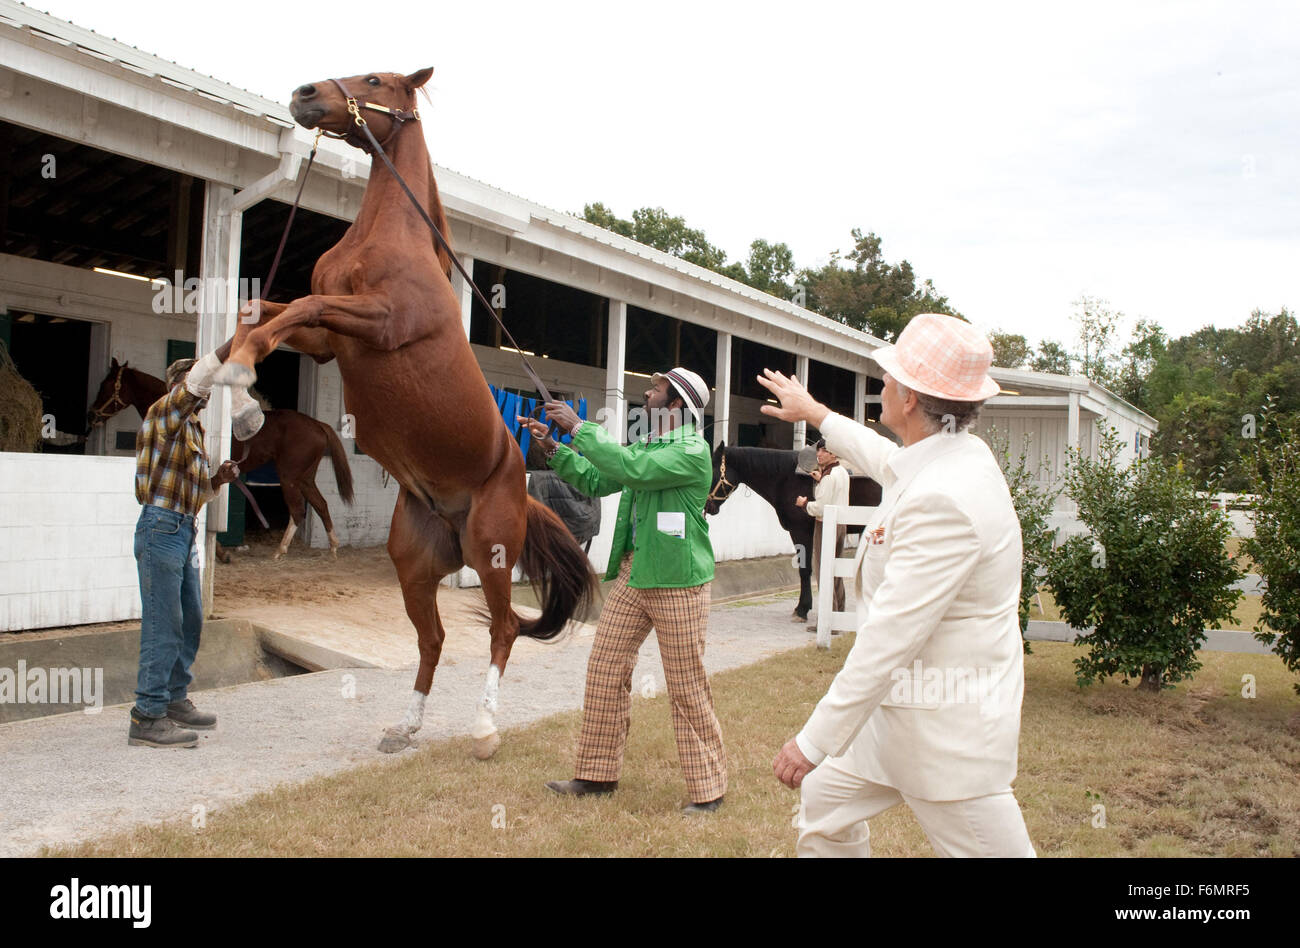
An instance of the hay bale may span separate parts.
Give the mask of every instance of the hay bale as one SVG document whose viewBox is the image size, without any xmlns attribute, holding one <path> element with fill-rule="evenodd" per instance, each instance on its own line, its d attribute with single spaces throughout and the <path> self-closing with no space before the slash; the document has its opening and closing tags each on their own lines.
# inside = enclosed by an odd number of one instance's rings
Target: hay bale
<svg viewBox="0 0 1300 948">
<path fill-rule="evenodd" d="M 0 451 L 35 452 L 41 449 L 41 437 L 42 401 L 38 392 L 18 371 L 5 345 L 0 344 Z"/>
</svg>

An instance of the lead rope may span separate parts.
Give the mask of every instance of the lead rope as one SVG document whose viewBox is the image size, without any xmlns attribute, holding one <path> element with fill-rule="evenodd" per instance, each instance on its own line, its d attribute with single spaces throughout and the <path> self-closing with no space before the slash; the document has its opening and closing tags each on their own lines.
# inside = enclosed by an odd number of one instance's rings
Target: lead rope
<svg viewBox="0 0 1300 948">
<path fill-rule="evenodd" d="M 317 153 L 319 141 L 322 133 L 318 129 L 306 166 L 301 175 L 299 187 L 265 282 L 262 287 L 261 298 L 268 298 L 295 218 L 310 171 Z M 242 454 L 237 460 L 233 458 L 236 476 L 232 482 L 244 495 L 253 512 L 264 529 L 270 529 L 269 523 L 248 486 L 239 479 L 240 465 L 247 459 L 250 449 L 250 442 L 244 441 Z"/>
<path fill-rule="evenodd" d="M 347 101 L 348 111 L 353 117 L 355 125 L 359 127 L 374 150 L 384 162 L 389 172 L 399 184 L 432 233 L 483 307 L 491 314 L 520 358 L 526 373 L 546 402 L 554 400 L 548 389 L 534 370 L 515 339 L 459 260 L 423 205 L 414 194 L 399 173 L 361 115 L 356 98 L 351 96 L 339 80 L 333 79 Z M 400 124 L 405 119 L 396 119 Z"/>
</svg>

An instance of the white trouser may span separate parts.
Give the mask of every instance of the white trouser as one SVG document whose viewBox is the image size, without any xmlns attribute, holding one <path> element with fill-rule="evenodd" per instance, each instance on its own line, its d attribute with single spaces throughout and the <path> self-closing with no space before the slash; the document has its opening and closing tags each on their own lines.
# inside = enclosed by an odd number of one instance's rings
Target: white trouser
<svg viewBox="0 0 1300 948">
<path fill-rule="evenodd" d="M 801 784 L 802 803 L 799 813 L 796 852 L 799 857 L 870 857 L 868 820 L 900 803 L 906 803 L 918 819 L 937 855 L 957 857 L 1036 857 L 1019 806 L 1010 788 L 994 794 L 957 801 L 926 801 L 905 795 L 894 788 L 869 781 L 851 769 L 849 757 L 829 758 L 806 776 Z"/>
</svg>

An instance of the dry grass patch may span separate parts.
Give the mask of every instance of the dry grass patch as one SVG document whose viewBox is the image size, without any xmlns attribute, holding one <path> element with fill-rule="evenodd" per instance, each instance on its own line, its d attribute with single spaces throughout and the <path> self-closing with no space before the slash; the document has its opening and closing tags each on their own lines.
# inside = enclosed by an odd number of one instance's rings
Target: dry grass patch
<svg viewBox="0 0 1300 948">
<path fill-rule="evenodd" d="M 730 786 L 724 808 L 711 816 L 688 818 L 677 811 L 685 799 L 665 696 L 636 700 L 621 790 L 608 798 L 561 799 L 543 787 L 544 780 L 570 776 L 579 718 L 573 711 L 506 733 L 496 758 L 483 764 L 470 759 L 468 739 L 424 746 L 392 764 L 365 767 L 258 795 L 243 804 L 209 814 L 206 829 L 195 830 L 185 821 L 145 827 L 54 853 L 60 855 L 200 856 L 280 855 L 401 856 L 787 856 L 793 853 L 792 809 L 798 796 L 776 784 L 769 765 L 780 744 L 797 731 L 841 664 L 849 643 L 841 636 L 828 655 L 810 647 L 712 678 L 730 760 Z M 1282 664 L 1269 656 L 1203 652 L 1204 669 L 1187 685 L 1153 698 L 1116 683 L 1079 690 L 1073 680 L 1073 646 L 1042 641 L 1027 658 L 1020 769 L 1016 788 L 1032 838 L 1041 855 L 1295 855 L 1300 832 L 1300 708 Z M 872 821 L 873 851 L 882 856 L 930 856 L 930 847 L 911 813 L 900 807 Z M 1241 675 L 1256 675 L 1258 698 L 1241 698 Z M 1106 807 L 1106 828 L 1092 828 L 1092 804 Z"/>
<path fill-rule="evenodd" d="M 1220 629 L 1252 632 L 1262 613 L 1262 600 L 1260 596 L 1251 594 L 1243 594 L 1235 606 L 1233 617 L 1221 624 Z M 1050 591 L 1044 588 L 1039 590 L 1042 604 L 1041 610 L 1037 600 L 1031 601 L 1029 619 L 1060 622 L 1064 620 Z"/>
</svg>

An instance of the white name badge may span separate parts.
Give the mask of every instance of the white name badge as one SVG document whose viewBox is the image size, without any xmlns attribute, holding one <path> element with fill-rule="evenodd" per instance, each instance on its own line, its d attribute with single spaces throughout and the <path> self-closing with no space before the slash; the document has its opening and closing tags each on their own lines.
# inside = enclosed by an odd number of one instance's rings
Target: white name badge
<svg viewBox="0 0 1300 948">
<path fill-rule="evenodd" d="M 679 512 L 660 511 L 657 515 L 657 527 L 659 532 L 684 539 L 685 533 L 685 513 Z"/>
</svg>

